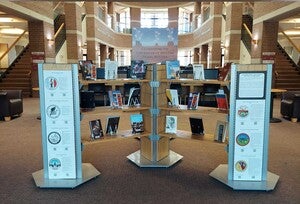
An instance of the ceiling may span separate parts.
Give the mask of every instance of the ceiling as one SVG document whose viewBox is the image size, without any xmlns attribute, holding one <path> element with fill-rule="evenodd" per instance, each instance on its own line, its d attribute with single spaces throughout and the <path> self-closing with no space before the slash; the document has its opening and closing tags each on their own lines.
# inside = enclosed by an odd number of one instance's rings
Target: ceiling
<svg viewBox="0 0 300 204">
<path fill-rule="evenodd" d="M 0 7 L 0 37 L 15 37 L 21 34 L 25 30 L 27 30 L 27 21 L 16 16 L 12 14 L 1 11 Z M 300 40 L 300 13 L 293 16 L 280 20 L 279 26 L 291 39 L 295 39 Z M 185 9 L 192 12 L 194 8 L 193 6 L 193 2 L 143 2 L 143 8 L 148 8 L 167 7 L 178 6 L 178 4 Z M 140 8 L 141 2 L 116 2 L 115 7 L 116 11 L 120 11 L 125 8 L 130 4 L 131 8 L 136 6 Z"/>
</svg>

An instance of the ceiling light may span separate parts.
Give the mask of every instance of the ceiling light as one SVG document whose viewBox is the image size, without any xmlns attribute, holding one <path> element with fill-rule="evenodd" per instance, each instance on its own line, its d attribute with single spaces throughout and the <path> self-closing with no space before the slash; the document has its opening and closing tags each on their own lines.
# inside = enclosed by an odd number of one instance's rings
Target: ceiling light
<svg viewBox="0 0 300 204">
<path fill-rule="evenodd" d="M 4 18 L 0 18 L 0 22 L 13 22 L 14 21 L 13 18 L 6 17 Z"/>
<path fill-rule="evenodd" d="M 5 34 L 21 34 L 25 31 L 23 29 L 13 28 L 4 28 L 6 29 L 2 29 L 1 28 L 0 33 Z"/>
</svg>

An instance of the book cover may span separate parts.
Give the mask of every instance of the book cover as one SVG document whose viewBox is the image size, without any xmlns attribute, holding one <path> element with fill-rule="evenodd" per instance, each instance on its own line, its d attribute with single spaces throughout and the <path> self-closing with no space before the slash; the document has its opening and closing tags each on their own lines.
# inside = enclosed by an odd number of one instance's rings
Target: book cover
<svg viewBox="0 0 300 204">
<path fill-rule="evenodd" d="M 115 90 L 111 91 L 108 91 L 108 93 L 110 101 L 110 106 L 114 108 L 122 108 L 123 104 L 122 98 L 122 94 L 121 94 L 120 90 Z"/>
<path fill-rule="evenodd" d="M 189 118 L 190 124 L 190 126 L 192 134 L 201 135 L 205 134 L 204 133 L 204 127 L 202 118 L 192 117 Z"/>
<path fill-rule="evenodd" d="M 174 79 L 179 77 L 180 68 L 180 64 L 178 60 L 172 60 L 170 61 L 166 61 L 166 69 L 167 79 Z"/>
<path fill-rule="evenodd" d="M 118 64 L 116 61 L 111 61 L 108 59 L 106 60 L 105 61 L 105 79 L 115 79 L 117 78 Z"/>
<path fill-rule="evenodd" d="M 129 98 L 128 96 L 128 101 L 127 105 L 130 106 L 139 106 L 140 104 L 140 88 L 138 88 L 132 87 L 131 89 L 130 87 Z"/>
<path fill-rule="evenodd" d="M 223 142 L 224 143 L 226 139 L 227 133 L 227 126 L 228 126 L 227 122 L 218 120 L 216 126 L 214 137 L 214 140 L 219 142 Z"/>
<path fill-rule="evenodd" d="M 167 133 L 175 134 L 177 131 L 177 116 L 166 116 L 166 120 L 165 131 Z"/>
<path fill-rule="evenodd" d="M 99 139 L 104 136 L 102 127 L 101 122 L 101 121 L 102 120 L 99 119 L 95 120 L 89 121 L 90 130 L 91 134 L 91 138 L 92 140 L 97 139 Z"/>
<path fill-rule="evenodd" d="M 142 60 L 132 60 L 131 63 L 131 74 L 130 72 L 131 78 L 144 79 L 146 74 L 146 66 L 144 61 Z"/>
<path fill-rule="evenodd" d="M 82 78 L 85 80 L 89 80 L 93 77 L 91 75 L 92 73 L 92 69 L 93 65 L 92 60 L 79 60 L 79 64 L 81 75 L 82 73 Z"/>
<path fill-rule="evenodd" d="M 143 116 L 142 114 L 131 114 L 130 117 L 130 121 L 132 129 L 132 133 L 134 134 L 136 133 L 140 133 L 144 131 L 144 127 Z"/>
<path fill-rule="evenodd" d="M 204 77 L 204 68 L 203 64 L 194 64 L 193 67 L 193 71 L 194 79 L 197 80 L 202 80 L 206 79 Z"/>
<path fill-rule="evenodd" d="M 168 102 L 169 107 L 170 106 L 177 107 L 179 106 L 179 102 L 178 91 L 177 89 L 166 89 L 166 94 Z"/>
<path fill-rule="evenodd" d="M 190 93 L 188 98 L 188 102 L 187 109 L 189 109 L 194 110 L 198 108 L 199 99 L 200 95 L 200 93 L 196 92 L 192 92 L 194 93 Z"/>
<path fill-rule="evenodd" d="M 228 104 L 226 94 L 218 93 L 217 92 L 216 97 L 217 105 L 219 110 L 223 111 L 227 111 L 228 109 Z"/>
<path fill-rule="evenodd" d="M 119 122 L 120 117 L 118 116 L 112 116 L 107 118 L 106 129 L 106 134 L 109 135 L 116 135 L 118 130 Z"/>
</svg>

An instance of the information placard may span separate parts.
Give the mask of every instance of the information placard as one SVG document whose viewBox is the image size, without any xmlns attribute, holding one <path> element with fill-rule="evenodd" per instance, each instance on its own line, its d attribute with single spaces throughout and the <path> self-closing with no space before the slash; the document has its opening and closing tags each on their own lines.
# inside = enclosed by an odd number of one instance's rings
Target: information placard
<svg viewBox="0 0 300 204">
<path fill-rule="evenodd" d="M 74 129 L 73 97 L 72 80 L 72 74 L 71 70 L 44 70 L 44 79 L 45 107 L 46 117 L 45 117 L 47 141 L 47 156 L 48 154 L 49 179 L 76 178 L 75 146 Z"/>
</svg>

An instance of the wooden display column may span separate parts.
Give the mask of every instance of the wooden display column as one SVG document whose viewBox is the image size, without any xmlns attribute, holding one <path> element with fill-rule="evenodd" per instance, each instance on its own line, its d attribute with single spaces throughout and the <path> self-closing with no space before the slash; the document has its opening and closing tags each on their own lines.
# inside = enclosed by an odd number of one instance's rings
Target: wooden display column
<svg viewBox="0 0 300 204">
<path fill-rule="evenodd" d="M 157 133 L 164 132 L 165 128 L 165 119 L 168 112 L 160 110 L 158 107 L 167 107 L 167 101 L 165 93 L 167 87 L 167 83 L 160 83 L 160 79 L 166 78 L 166 70 L 165 65 L 148 65 L 146 79 L 150 80 L 149 84 L 144 83 L 141 87 L 141 106 L 151 106 L 150 110 L 140 111 L 143 115 L 144 121 L 144 126 L 145 132 L 149 132 L 151 134 L 141 137 L 141 149 L 127 157 L 129 159 L 136 164 L 141 167 L 168 167 L 174 164 L 182 158 L 182 156 L 174 152 L 169 149 L 169 137 L 161 136 Z"/>
</svg>

